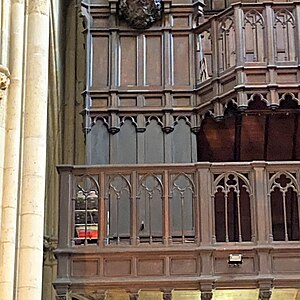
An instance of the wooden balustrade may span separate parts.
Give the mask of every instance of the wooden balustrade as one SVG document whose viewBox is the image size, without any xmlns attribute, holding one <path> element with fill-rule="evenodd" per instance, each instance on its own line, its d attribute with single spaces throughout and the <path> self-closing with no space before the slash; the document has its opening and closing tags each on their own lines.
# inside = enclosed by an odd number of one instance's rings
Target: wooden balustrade
<svg viewBox="0 0 300 300">
<path fill-rule="evenodd" d="M 59 242 L 56 252 L 59 266 L 58 277 L 55 283 L 56 288 L 67 293 L 70 284 L 73 292 L 82 292 L 85 286 L 92 284 L 96 291 L 108 289 L 142 289 L 146 290 L 161 289 L 198 289 L 199 285 L 205 289 L 215 287 L 219 289 L 236 287 L 243 288 L 257 288 L 261 286 L 287 287 L 298 286 L 300 249 L 299 236 L 300 162 L 273 162 L 255 161 L 257 162 L 141 165 L 87 166 L 58 166 L 61 180 Z M 228 263 L 229 254 L 239 254 L 244 262 L 238 266 L 233 266 Z"/>
<path fill-rule="evenodd" d="M 91 244 L 102 246 L 171 245 L 185 244 L 192 245 L 232 243 L 255 243 L 273 241 L 299 241 L 299 172 L 300 163 L 251 162 L 247 163 L 214 163 L 142 165 L 106 166 L 59 166 L 61 181 L 60 214 L 61 226 L 60 247 L 77 246 Z M 256 231 L 258 227 L 263 228 L 263 234 Z M 262 210 L 264 219 L 260 219 Z"/>
</svg>

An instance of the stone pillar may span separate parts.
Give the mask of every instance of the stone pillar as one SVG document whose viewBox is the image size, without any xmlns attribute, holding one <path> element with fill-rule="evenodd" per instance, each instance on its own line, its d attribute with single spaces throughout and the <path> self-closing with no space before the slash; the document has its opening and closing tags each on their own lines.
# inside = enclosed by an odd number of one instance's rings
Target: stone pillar
<svg viewBox="0 0 300 300">
<path fill-rule="evenodd" d="M 6 132 L 4 162 L 3 192 L 1 238 L 0 243 L 0 270 L 6 270 L 1 274 L 0 287 L 0 293 L 4 300 L 12 300 L 14 295 L 15 265 L 16 233 L 17 229 L 17 216 L 19 181 L 19 168 L 21 129 L 22 95 L 23 54 L 24 38 L 24 1 L 18 0 L 12 0 L 11 7 L 11 21 L 10 54 L 11 81 L 7 104 Z"/>
<path fill-rule="evenodd" d="M 22 183 L 20 215 L 20 238 L 19 255 L 18 286 L 18 300 L 40 300 L 42 293 L 43 236 L 44 222 L 45 175 L 46 161 L 47 116 L 48 82 L 48 67 L 49 29 L 49 0 L 29 0 L 27 10 L 28 17 L 27 40 L 26 75 L 25 112 L 24 117 L 24 133 Z"/>
<path fill-rule="evenodd" d="M 4 154 L 5 136 L 6 130 L 5 126 L 6 114 L 6 105 L 7 101 L 6 96 L 6 91 L 9 85 L 9 73 L 8 68 L 0 64 L 0 229 L 1 227 L 1 217 L 2 201 L 3 183 L 4 161 Z M 1 236 L 0 234 L 0 238 L 1 240 Z"/>
<path fill-rule="evenodd" d="M 11 11 L 10 13 L 11 5 L 11 0 L 0 0 L 0 52 L 0 63 L 5 66 L 8 66 L 8 61 L 10 53 L 9 49 L 10 31 Z"/>
<path fill-rule="evenodd" d="M 6 116 L 6 107 L 7 101 L 6 92 L 9 82 L 8 62 L 9 50 L 10 26 L 10 10 L 11 0 L 0 0 L 0 229 L 1 227 L 2 196 L 3 190 L 3 183 L 4 161 L 4 154 L 5 136 L 6 130 L 5 126 Z M 1 241 L 1 235 L 0 238 Z"/>
</svg>

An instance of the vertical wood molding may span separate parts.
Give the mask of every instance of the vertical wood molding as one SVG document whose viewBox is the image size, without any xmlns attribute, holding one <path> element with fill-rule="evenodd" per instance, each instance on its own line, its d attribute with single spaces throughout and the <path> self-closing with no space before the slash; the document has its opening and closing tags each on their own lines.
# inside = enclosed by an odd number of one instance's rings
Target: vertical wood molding
<svg viewBox="0 0 300 300">
<path fill-rule="evenodd" d="M 211 215 L 212 210 L 210 209 L 211 207 L 211 174 L 209 171 L 208 167 L 206 168 L 202 167 L 204 168 L 199 169 L 198 173 L 199 187 L 199 195 L 200 195 L 198 200 L 200 205 L 200 221 L 201 225 L 202 226 L 198 225 L 201 229 L 201 242 L 203 245 L 207 245 L 211 243 L 212 237 L 212 227 L 211 220 L 206 216 Z M 203 222 L 206 221 L 205 223 Z"/>
<path fill-rule="evenodd" d="M 260 201 L 256 201 L 256 212 L 255 214 L 256 224 L 260 224 L 259 229 L 255 228 L 256 233 L 256 237 L 259 244 L 266 244 L 268 241 L 268 236 L 270 228 L 267 223 L 269 219 L 265 217 L 269 215 L 268 213 L 267 186 L 265 166 L 254 165 L 254 175 L 255 189 L 254 199 L 260 199 Z"/>
</svg>

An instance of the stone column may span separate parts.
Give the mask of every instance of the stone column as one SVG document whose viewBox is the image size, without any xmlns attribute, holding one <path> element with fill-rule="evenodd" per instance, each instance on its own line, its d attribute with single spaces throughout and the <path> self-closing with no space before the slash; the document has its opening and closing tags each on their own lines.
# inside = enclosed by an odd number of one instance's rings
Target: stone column
<svg viewBox="0 0 300 300">
<path fill-rule="evenodd" d="M 28 0 L 27 16 L 28 20 L 27 35 L 26 78 L 24 129 L 23 161 L 20 218 L 20 238 L 19 255 L 18 286 L 18 300 L 40 300 L 42 293 L 42 274 L 43 252 L 44 207 L 45 187 L 46 149 L 47 127 L 48 72 L 49 24 L 49 0 Z"/>
<path fill-rule="evenodd" d="M 9 0 L 0 0 L 0 15 L 1 13 L 0 20 L 0 63 L 5 66 L 8 66 L 8 61 L 10 53 L 9 48 L 10 33 L 10 29 L 11 11 L 10 13 L 11 5 L 11 1 Z"/>
<path fill-rule="evenodd" d="M 11 81 L 8 98 L 7 105 L 6 132 L 5 143 L 4 166 L 3 189 L 2 216 L 1 236 L 0 245 L 0 270 L 6 270 L 1 274 L 0 285 L 0 293 L 4 300 L 12 300 L 14 295 L 15 265 L 16 233 L 17 229 L 17 213 L 19 194 L 19 171 L 21 128 L 22 96 L 23 79 L 22 81 L 23 66 L 24 30 L 24 1 L 20 0 L 12 0 L 11 5 L 11 25 L 10 48 L 10 57 Z"/>
<path fill-rule="evenodd" d="M 0 229 L 1 227 L 1 217 L 2 201 L 3 183 L 4 161 L 4 154 L 5 136 L 6 130 L 5 126 L 6 114 L 6 105 L 7 101 L 6 96 L 6 91 L 8 87 L 9 83 L 9 73 L 8 68 L 0 64 Z M 1 239 L 1 234 L 0 236 L 0 241 Z"/>
<path fill-rule="evenodd" d="M 6 117 L 6 107 L 7 101 L 6 92 L 9 82 L 8 62 L 9 52 L 10 26 L 10 12 L 11 0 L 0 0 L 0 227 L 1 229 L 2 205 L 3 182 L 4 162 L 4 151 L 6 129 L 5 125 Z M 1 235 L 0 238 L 1 241 Z"/>
</svg>

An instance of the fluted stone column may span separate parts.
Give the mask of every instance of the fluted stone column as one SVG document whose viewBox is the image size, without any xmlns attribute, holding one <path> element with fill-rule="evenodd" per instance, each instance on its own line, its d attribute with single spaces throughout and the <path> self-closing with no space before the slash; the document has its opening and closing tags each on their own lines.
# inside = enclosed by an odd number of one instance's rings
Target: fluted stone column
<svg viewBox="0 0 300 300">
<path fill-rule="evenodd" d="M 48 79 L 49 17 L 49 0 L 28 0 L 27 16 L 28 20 L 27 35 L 26 78 L 24 126 L 23 164 L 22 177 L 21 205 L 20 218 L 20 236 L 18 282 L 18 300 L 41 300 L 42 291 L 43 238 L 44 216 L 45 180 L 46 156 L 47 118 Z"/>
<path fill-rule="evenodd" d="M 7 107 L 6 130 L 5 144 L 4 163 L 3 192 L 1 237 L 0 244 L 0 270 L 6 270 L 1 273 L 0 282 L 0 299 L 13 300 L 14 290 L 15 268 L 15 259 L 17 220 L 18 195 L 19 183 L 19 171 L 21 128 L 22 94 L 23 52 L 24 40 L 24 1 L 20 0 L 11 0 L 11 21 L 10 54 L 11 83 L 8 96 Z"/>
</svg>

